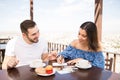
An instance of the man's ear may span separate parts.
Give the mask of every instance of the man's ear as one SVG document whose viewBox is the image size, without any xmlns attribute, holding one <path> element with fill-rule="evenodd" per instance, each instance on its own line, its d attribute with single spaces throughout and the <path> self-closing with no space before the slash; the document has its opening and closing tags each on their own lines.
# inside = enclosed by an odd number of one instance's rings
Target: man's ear
<svg viewBox="0 0 120 80">
<path fill-rule="evenodd" d="M 22 36 L 24 37 L 28 36 L 24 33 L 22 33 Z"/>
</svg>

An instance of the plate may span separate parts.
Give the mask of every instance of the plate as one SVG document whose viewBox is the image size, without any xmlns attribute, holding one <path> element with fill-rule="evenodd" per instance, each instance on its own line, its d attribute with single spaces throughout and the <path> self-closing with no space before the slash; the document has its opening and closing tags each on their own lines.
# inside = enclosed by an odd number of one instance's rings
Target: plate
<svg viewBox="0 0 120 80">
<path fill-rule="evenodd" d="M 46 65 L 45 63 L 42 63 L 38 64 L 30 64 L 31 69 L 32 68 L 35 68 L 42 67 Z"/>
<path fill-rule="evenodd" d="M 38 60 L 33 60 L 35 61 L 31 62 L 29 66 L 32 68 L 36 68 L 45 66 L 46 64 L 41 61 L 42 60 L 36 59 Z"/>
<path fill-rule="evenodd" d="M 55 71 L 57 70 L 53 69 L 53 73 L 49 74 L 41 74 L 37 73 L 37 75 L 44 76 L 50 76 L 55 74 L 57 72 Z"/>
<path fill-rule="evenodd" d="M 87 69 L 92 67 L 91 63 L 87 60 L 83 59 L 79 60 L 75 65 L 77 67 L 83 69 Z"/>
<path fill-rule="evenodd" d="M 84 64 L 80 65 L 75 64 L 75 67 L 77 67 L 81 69 L 88 69 L 92 67 L 92 65 L 91 64 L 83 65 Z"/>
</svg>

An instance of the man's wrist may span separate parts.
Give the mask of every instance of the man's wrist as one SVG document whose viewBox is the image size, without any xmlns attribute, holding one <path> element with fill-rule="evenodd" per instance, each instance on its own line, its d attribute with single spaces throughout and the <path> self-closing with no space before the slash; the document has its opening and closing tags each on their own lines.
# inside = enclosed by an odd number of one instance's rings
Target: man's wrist
<svg viewBox="0 0 120 80">
<path fill-rule="evenodd" d="M 56 58 L 60 57 L 62 55 L 58 54 Z"/>
</svg>

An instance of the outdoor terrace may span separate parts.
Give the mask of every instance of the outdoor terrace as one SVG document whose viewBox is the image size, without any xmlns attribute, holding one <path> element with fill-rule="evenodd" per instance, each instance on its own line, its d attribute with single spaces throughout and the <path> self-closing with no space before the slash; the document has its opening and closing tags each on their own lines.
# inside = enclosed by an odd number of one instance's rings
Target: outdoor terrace
<svg viewBox="0 0 120 80">
<path fill-rule="evenodd" d="M 120 62 L 120 53 L 112 52 L 104 50 L 103 52 L 106 59 L 108 59 L 113 58 L 112 71 L 115 72 L 120 73 L 120 68 L 119 70 Z M 65 49 L 68 45 L 60 43 L 50 42 L 48 42 L 48 52 L 50 52 L 54 50 L 58 50 L 56 51 L 60 52 Z M 0 63 L 2 64 L 3 59 L 4 57 L 3 58 L 5 50 L 6 49 L 0 49 Z M 5 38 L 7 39 L 0 39 L 0 42 L 5 42 L 4 43 L 5 45 L 9 39 L 10 41 L 10 39 Z M 0 48 L 1 48 L 1 47 L 0 46 Z M 2 43 L 2 44 L 3 44 L 3 43 Z"/>
</svg>

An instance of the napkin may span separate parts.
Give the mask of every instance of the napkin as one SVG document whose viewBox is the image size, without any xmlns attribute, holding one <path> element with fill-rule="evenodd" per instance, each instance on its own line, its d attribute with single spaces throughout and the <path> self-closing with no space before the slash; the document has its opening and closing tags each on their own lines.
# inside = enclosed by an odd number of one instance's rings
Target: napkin
<svg viewBox="0 0 120 80">
<path fill-rule="evenodd" d="M 67 66 L 67 63 L 61 63 L 63 64 L 56 63 L 52 63 L 53 66 Z"/>
<path fill-rule="evenodd" d="M 65 74 L 70 73 L 75 71 L 71 68 L 73 67 L 67 67 L 65 68 L 61 69 L 63 70 L 57 71 L 59 74 Z"/>
</svg>

